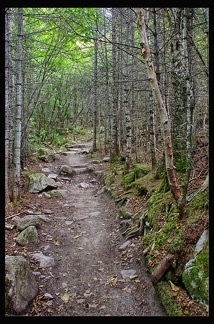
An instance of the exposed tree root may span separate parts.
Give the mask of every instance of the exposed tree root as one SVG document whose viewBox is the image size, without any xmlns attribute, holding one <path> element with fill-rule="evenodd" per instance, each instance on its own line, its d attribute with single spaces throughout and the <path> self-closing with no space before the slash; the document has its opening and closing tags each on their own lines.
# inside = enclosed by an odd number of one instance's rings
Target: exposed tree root
<svg viewBox="0 0 214 324">
<path fill-rule="evenodd" d="M 138 236 L 142 236 L 144 232 L 144 222 L 145 216 L 146 216 L 148 211 L 147 210 L 144 214 L 137 219 L 137 223 L 133 223 L 129 225 L 129 227 L 121 234 L 123 235 L 127 238 L 125 239 L 130 239 L 130 238 Z M 134 213 L 136 214 L 132 217 L 134 218 L 137 213 Z"/>
</svg>

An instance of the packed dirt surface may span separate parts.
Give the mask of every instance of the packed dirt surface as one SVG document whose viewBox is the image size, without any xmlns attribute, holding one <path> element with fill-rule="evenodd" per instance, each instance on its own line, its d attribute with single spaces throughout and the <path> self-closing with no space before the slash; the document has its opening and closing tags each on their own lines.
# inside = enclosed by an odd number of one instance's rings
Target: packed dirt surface
<svg viewBox="0 0 214 324">
<path fill-rule="evenodd" d="M 25 255 L 29 259 L 39 285 L 39 291 L 38 295 L 28 308 L 24 316 L 166 316 L 163 308 L 152 284 L 146 267 L 142 262 L 139 248 L 141 238 L 134 238 L 126 241 L 122 234 L 120 222 L 117 218 L 117 208 L 113 199 L 103 188 L 102 179 L 100 174 L 106 163 L 93 164 L 93 171 L 85 172 L 87 166 L 92 164 L 88 155 L 82 153 L 83 149 L 88 151 L 93 143 L 89 142 L 75 147 L 69 151 L 65 155 L 61 154 L 60 159 L 50 163 L 41 162 L 41 168 L 49 168 L 51 173 L 58 173 L 57 181 L 61 183 L 60 189 L 69 190 L 70 196 L 63 198 L 44 198 L 42 194 L 31 194 L 33 199 L 37 199 L 37 205 L 32 201 L 32 205 L 37 206 L 36 211 L 47 213 L 52 221 L 42 224 L 38 231 L 39 235 L 39 243 L 31 246 L 25 250 Z M 41 268 L 38 263 L 31 258 L 31 253 L 39 252 L 54 259 L 55 265 L 51 267 Z M 59 174 L 59 167 L 66 164 L 75 169 L 76 173 L 70 178 Z"/>
</svg>

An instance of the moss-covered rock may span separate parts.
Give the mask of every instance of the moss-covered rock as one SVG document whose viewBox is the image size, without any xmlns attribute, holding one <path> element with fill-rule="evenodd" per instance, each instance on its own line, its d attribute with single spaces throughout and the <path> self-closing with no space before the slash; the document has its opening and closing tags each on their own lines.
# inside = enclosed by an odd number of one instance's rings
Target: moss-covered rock
<svg viewBox="0 0 214 324">
<path fill-rule="evenodd" d="M 42 147 L 39 147 L 37 151 L 37 152 L 40 157 L 45 155 L 46 156 L 53 154 L 53 153 L 50 149 Z"/>
<path fill-rule="evenodd" d="M 30 193 L 36 193 L 40 192 L 44 190 L 57 188 L 57 186 L 56 182 L 52 179 L 47 177 L 42 173 L 37 173 L 33 174 L 27 175 L 27 188 Z"/>
<path fill-rule="evenodd" d="M 209 267 L 208 262 L 209 258 L 208 245 L 208 232 L 209 231 L 205 230 L 198 242 L 195 249 L 194 254 L 194 258 L 190 259 L 186 264 L 182 276 L 182 280 L 187 290 L 193 298 L 204 304 L 209 304 L 209 272 L 208 274 Z"/>
<path fill-rule="evenodd" d="M 143 177 L 149 173 L 151 169 L 150 166 L 141 164 L 135 164 L 134 167 L 134 169 L 130 172 L 126 174 L 123 175 L 122 183 L 123 183 L 125 187 L 129 187 L 131 185 L 137 180 Z"/>
<path fill-rule="evenodd" d="M 138 163 L 134 165 L 134 170 L 135 180 L 140 178 L 146 175 L 151 171 L 151 167 L 145 164 L 140 164 Z"/>
</svg>

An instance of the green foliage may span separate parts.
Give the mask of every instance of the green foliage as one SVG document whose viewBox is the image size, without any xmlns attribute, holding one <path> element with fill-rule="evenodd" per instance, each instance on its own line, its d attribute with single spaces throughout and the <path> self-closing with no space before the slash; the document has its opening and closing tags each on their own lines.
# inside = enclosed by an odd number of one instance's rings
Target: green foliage
<svg viewBox="0 0 214 324">
<path fill-rule="evenodd" d="M 42 156 L 46 154 L 46 152 L 44 148 L 39 148 L 38 152 L 39 156 Z"/>
<path fill-rule="evenodd" d="M 179 156 L 176 160 L 175 158 L 175 164 L 174 162 L 176 169 L 177 172 L 185 173 L 187 168 L 187 159 L 185 155 L 181 155 L 183 156 Z"/>
<path fill-rule="evenodd" d="M 36 160 L 38 159 L 34 156 L 31 156 L 31 160 L 34 162 L 38 161 Z"/>
<path fill-rule="evenodd" d="M 85 135 L 87 133 L 87 129 L 86 129 L 82 126 L 76 126 L 74 130 L 74 134 L 79 135 Z"/>
<path fill-rule="evenodd" d="M 115 174 L 113 173 L 107 173 L 109 174 L 105 176 L 104 179 L 104 185 L 108 187 L 110 187 L 112 183 L 113 184 L 115 180 Z"/>
</svg>

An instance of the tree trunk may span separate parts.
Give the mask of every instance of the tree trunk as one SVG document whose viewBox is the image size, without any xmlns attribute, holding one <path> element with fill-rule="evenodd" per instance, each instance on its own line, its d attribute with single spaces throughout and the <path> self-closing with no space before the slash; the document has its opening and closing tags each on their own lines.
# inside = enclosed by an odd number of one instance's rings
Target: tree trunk
<svg viewBox="0 0 214 324">
<path fill-rule="evenodd" d="M 93 150 L 94 152 L 97 151 L 97 76 L 97 59 L 98 51 L 97 34 L 97 30 L 96 33 L 96 37 L 94 41 L 94 102 L 93 119 Z"/>
<path fill-rule="evenodd" d="M 14 179 L 13 196 L 13 200 L 16 201 L 19 199 L 20 192 L 19 191 L 20 184 L 21 162 L 21 136 L 22 126 L 21 119 L 22 115 L 23 97 L 22 90 L 23 92 L 22 86 L 23 88 L 22 81 L 22 44 L 23 30 L 22 32 L 23 26 L 23 19 L 22 8 L 18 8 L 17 19 L 17 26 L 18 30 L 17 41 L 17 47 L 16 70 L 16 127 L 15 136 L 14 159 Z"/>
<path fill-rule="evenodd" d="M 135 49 L 135 41 L 134 37 L 135 37 L 134 12 L 132 10 L 131 13 L 131 19 L 130 23 L 131 27 L 130 26 L 131 42 L 131 87 L 130 91 L 131 101 L 131 132 L 132 136 L 131 141 L 132 139 L 131 152 L 135 154 L 135 158 L 137 162 L 138 160 L 137 139 L 138 131 L 138 117 L 136 101 L 136 92 L 134 89 L 135 84 L 136 74 L 135 68 L 137 64 Z"/>
<path fill-rule="evenodd" d="M 171 136 L 171 127 L 169 118 L 162 98 L 154 69 L 153 63 L 151 55 L 146 32 L 145 17 L 145 13 L 143 8 L 136 8 L 138 18 L 137 25 L 139 30 L 140 38 L 140 43 L 142 51 L 142 55 L 146 63 L 147 71 L 154 98 L 156 103 L 157 109 L 160 115 L 160 120 L 162 125 L 163 133 L 164 146 L 165 158 L 165 162 L 167 177 L 169 183 L 170 189 L 175 200 L 180 204 L 181 196 L 181 190 L 178 184 L 173 161 L 173 154 Z"/>
<path fill-rule="evenodd" d="M 109 117 L 105 119 L 105 154 L 107 154 L 109 148 L 111 151 L 111 144 L 109 147 L 109 142 L 111 141 L 112 135 L 112 112 L 110 99 L 109 94 L 110 93 L 109 88 L 109 71 L 108 56 L 107 45 L 105 41 L 104 45 L 104 49 L 105 69 L 105 83 L 106 91 L 105 89 L 106 100 L 107 108 L 106 106 L 107 112 L 107 114 L 105 114 Z M 104 32 L 105 36 L 107 34 L 106 21 L 105 8 L 104 10 Z M 108 146 L 107 144 L 108 142 Z"/>
<path fill-rule="evenodd" d="M 6 205 L 10 203 L 10 185 L 9 181 L 10 161 L 10 130 L 9 132 L 10 124 L 9 119 L 10 119 L 12 108 L 12 15 L 11 8 L 5 8 L 5 203 Z"/>
<path fill-rule="evenodd" d="M 117 62 L 117 58 L 116 39 L 116 12 L 117 8 L 112 8 L 112 50 L 113 76 L 113 110 L 112 131 L 112 144 L 111 157 L 118 156 L 119 154 L 118 133 L 118 85 Z"/>
<path fill-rule="evenodd" d="M 151 92 L 150 95 L 150 121 L 149 126 L 150 144 L 150 150 L 152 166 L 153 171 L 155 169 L 157 164 L 156 153 L 156 145 L 155 128 L 155 115 L 154 111 L 155 109 L 154 100 Z"/>
<path fill-rule="evenodd" d="M 130 64 L 129 55 L 126 51 L 125 55 L 125 59 L 124 80 L 124 85 L 123 90 L 124 98 L 123 102 L 125 111 L 125 125 L 126 133 L 125 131 L 126 137 L 126 171 L 128 172 L 130 168 L 131 158 L 131 154 L 132 134 L 131 122 L 130 109 L 130 101 L 128 100 L 130 93 L 130 87 L 128 86 L 129 66 Z M 128 17 L 127 16 L 126 24 L 125 29 L 126 27 L 126 44 L 129 45 L 130 43 L 130 9 L 128 8 L 126 12 Z"/>
<path fill-rule="evenodd" d="M 175 163 L 179 171 L 184 171 L 186 164 L 186 120 L 185 101 L 186 93 L 185 95 L 186 83 L 186 72 L 184 40 L 184 8 L 172 8 L 175 17 L 172 28 L 171 57 L 172 55 L 172 82 L 174 90 L 174 105 L 172 113 L 173 124 L 172 135 L 172 140 L 174 153 L 174 157 Z"/>
</svg>

